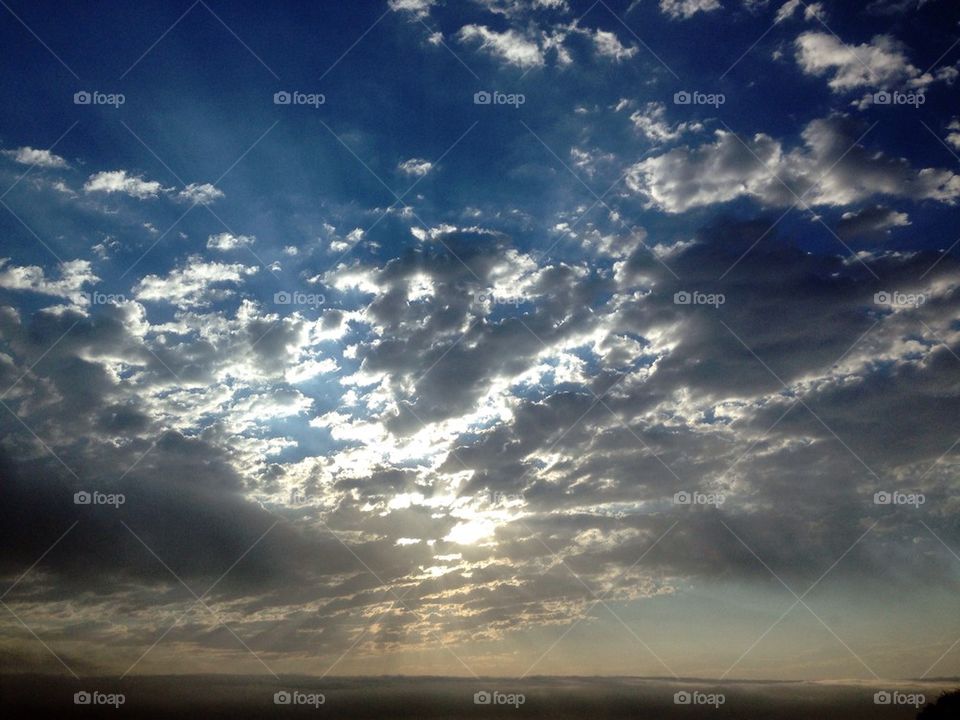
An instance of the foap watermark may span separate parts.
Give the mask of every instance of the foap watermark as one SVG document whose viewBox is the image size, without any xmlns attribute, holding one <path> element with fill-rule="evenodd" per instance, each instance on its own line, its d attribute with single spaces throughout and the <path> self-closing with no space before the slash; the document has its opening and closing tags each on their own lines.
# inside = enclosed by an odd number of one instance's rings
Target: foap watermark
<svg viewBox="0 0 960 720">
<path fill-rule="evenodd" d="M 872 98 L 875 105 L 908 105 L 917 108 L 925 103 L 925 95 L 921 93 L 895 91 L 891 92 L 887 91 L 880 91 L 873 94 Z"/>
<path fill-rule="evenodd" d="M 105 693 L 96 691 L 81 691 L 74 694 L 73 699 L 75 705 L 85 705 L 110 706 L 117 708 L 125 703 L 125 695 L 121 693 Z"/>
<path fill-rule="evenodd" d="M 274 693 L 273 699 L 275 705 L 286 705 L 309 706 L 317 708 L 321 705 L 325 704 L 325 695 L 321 693 L 308 693 L 295 690 L 291 691 L 283 690 Z"/>
<path fill-rule="evenodd" d="M 493 305 L 508 305 L 516 307 L 525 302 L 525 299 L 519 296 L 505 295 L 489 291 L 479 292 L 474 294 L 474 300 L 479 303 Z"/>
<path fill-rule="evenodd" d="M 679 705 L 692 705 L 711 706 L 718 708 L 725 703 L 725 696 L 721 693 L 707 693 L 695 690 L 689 691 L 679 691 L 674 694 L 674 704 Z"/>
<path fill-rule="evenodd" d="M 321 93 L 306 93 L 298 91 L 279 91 L 274 93 L 272 102 L 276 105 L 304 105 L 313 107 L 317 109 L 326 103 L 325 95 Z"/>
<path fill-rule="evenodd" d="M 510 505 L 525 502 L 525 498 L 523 493 L 508 493 L 497 491 L 491 491 L 487 497 L 491 505 Z"/>
<path fill-rule="evenodd" d="M 884 690 L 876 692 L 873 696 L 873 701 L 875 705 L 905 705 L 917 708 L 926 703 L 925 695 L 921 693 L 905 693 L 894 690 L 889 691 Z"/>
<path fill-rule="evenodd" d="M 274 294 L 274 303 L 278 305 L 287 305 L 308 306 L 317 307 L 325 304 L 326 300 L 324 295 L 319 293 L 309 293 L 298 291 L 279 291 Z"/>
<path fill-rule="evenodd" d="M 725 95 L 721 93 L 705 93 L 698 91 L 689 91 L 683 90 L 675 93 L 673 97 L 674 104 L 679 105 L 708 105 L 717 108 L 725 103 Z"/>
<path fill-rule="evenodd" d="M 122 294 L 118 294 L 104 293 L 95 291 L 90 293 L 85 292 L 80 295 L 90 304 L 95 305 L 119 304 L 126 302 L 126 297 Z"/>
<path fill-rule="evenodd" d="M 121 493 L 105 493 L 98 491 L 79 491 L 74 494 L 74 503 L 77 505 L 105 505 L 117 508 L 125 504 L 125 495 Z"/>
<path fill-rule="evenodd" d="M 517 108 L 525 103 L 525 95 L 521 93 L 506 93 L 496 91 L 479 91 L 473 94 L 473 101 L 475 105 L 504 105 L 513 106 Z"/>
<path fill-rule="evenodd" d="M 112 106 L 116 109 L 125 103 L 125 95 L 121 93 L 105 93 L 98 91 L 91 91 L 81 90 L 73 94 L 73 102 L 77 105 L 105 105 Z"/>
<path fill-rule="evenodd" d="M 673 299 L 674 304 L 679 305 L 708 305 L 718 309 L 720 305 L 725 304 L 725 295 L 721 293 L 706 293 L 698 291 L 679 291 L 674 294 Z"/>
<path fill-rule="evenodd" d="M 921 493 L 914 493 L 899 491 L 880 491 L 875 493 L 873 499 L 874 504 L 879 505 L 905 505 L 912 506 L 916 509 L 925 503 L 925 495 Z"/>
<path fill-rule="evenodd" d="M 672 502 L 676 505 L 704 505 L 721 506 L 725 501 L 725 496 L 721 493 L 708 493 L 681 491 L 675 494 Z"/>
<path fill-rule="evenodd" d="M 525 695 L 521 693 L 506 693 L 495 690 L 491 691 L 482 690 L 475 693 L 473 697 L 474 704 L 479 705 L 503 705 L 512 706 L 518 708 L 525 703 Z"/>
<path fill-rule="evenodd" d="M 927 298 L 924 293 L 907 293 L 896 291 L 880 291 L 874 294 L 874 303 L 878 305 L 883 305 L 893 307 L 907 307 L 918 308 L 926 303 Z"/>
</svg>

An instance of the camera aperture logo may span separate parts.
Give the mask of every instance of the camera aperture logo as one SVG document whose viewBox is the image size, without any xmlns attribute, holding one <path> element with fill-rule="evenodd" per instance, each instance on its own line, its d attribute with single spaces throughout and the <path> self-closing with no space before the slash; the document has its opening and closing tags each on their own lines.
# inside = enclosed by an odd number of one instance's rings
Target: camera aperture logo
<svg viewBox="0 0 960 720">
<path fill-rule="evenodd" d="M 73 100 L 74 104 L 79 105 L 102 105 L 113 106 L 116 110 L 121 105 L 125 104 L 125 96 L 121 93 L 104 93 L 96 90 L 92 91 L 82 90 L 74 93 Z"/>
<path fill-rule="evenodd" d="M 518 708 L 525 703 L 525 695 L 521 693 L 506 693 L 495 690 L 491 691 L 482 690 L 475 693 L 473 697 L 474 704 L 479 705 L 503 705 L 512 706 Z"/>
<path fill-rule="evenodd" d="M 81 691 L 74 694 L 73 699 L 75 705 L 85 705 L 110 706 L 117 708 L 125 703 L 125 695 L 121 693 L 105 693 L 98 691 Z"/>
<path fill-rule="evenodd" d="M 74 494 L 74 503 L 77 505 L 104 505 L 118 508 L 125 503 L 125 495 L 121 493 L 105 493 L 97 491 L 79 491 Z"/>
<path fill-rule="evenodd" d="M 325 704 L 325 695 L 321 693 L 308 693 L 295 690 L 291 691 L 283 690 L 275 693 L 273 699 L 275 705 L 286 705 L 309 706 L 317 708 L 321 705 Z"/>
<path fill-rule="evenodd" d="M 721 105 L 725 104 L 725 95 L 721 93 L 705 93 L 698 91 L 689 91 L 683 90 L 675 93 L 673 97 L 674 104 L 679 105 L 708 105 L 717 108 Z"/>
<path fill-rule="evenodd" d="M 298 306 L 319 307 L 326 303 L 325 295 L 318 293 L 308 293 L 300 291 L 279 291 L 274 294 L 274 304 L 281 305 L 293 305 Z"/>
<path fill-rule="evenodd" d="M 874 294 L 874 303 L 878 305 L 883 305 L 898 308 L 918 308 L 926 303 L 927 298 L 924 293 L 907 293 L 896 291 L 881 291 Z"/>
<path fill-rule="evenodd" d="M 274 93 L 272 102 L 276 105 L 301 105 L 312 106 L 315 110 L 326 103 L 325 95 L 321 93 L 306 93 L 298 91 L 279 91 Z"/>
<path fill-rule="evenodd" d="M 679 691 L 674 694 L 674 704 L 679 705 L 694 705 L 711 706 L 718 708 L 725 703 L 725 696 L 721 693 L 708 693 L 695 690 L 691 691 Z"/>
<path fill-rule="evenodd" d="M 474 105 L 506 105 L 518 108 L 525 103 L 525 95 L 521 93 L 505 93 L 496 91 L 479 91 L 474 94 L 473 99 Z"/>
<path fill-rule="evenodd" d="M 912 493 L 895 490 L 893 491 L 879 491 L 874 494 L 874 504 L 879 505 L 903 505 L 912 506 L 917 509 L 926 502 L 925 495 L 921 493 Z"/>
<path fill-rule="evenodd" d="M 702 305 L 711 306 L 717 308 L 725 303 L 725 295 L 721 293 L 706 293 L 694 290 L 695 291 L 679 291 L 674 294 L 673 299 L 674 304 L 679 305 Z"/>
<path fill-rule="evenodd" d="M 908 705 L 917 708 L 926 703 L 925 695 L 918 693 L 904 693 L 896 690 L 888 691 L 884 690 L 874 693 L 873 700 L 875 705 Z"/>
<path fill-rule="evenodd" d="M 679 505 L 694 505 L 721 506 L 725 501 L 725 496 L 721 493 L 708 493 L 681 491 L 675 494 L 673 500 L 674 504 Z"/>
</svg>

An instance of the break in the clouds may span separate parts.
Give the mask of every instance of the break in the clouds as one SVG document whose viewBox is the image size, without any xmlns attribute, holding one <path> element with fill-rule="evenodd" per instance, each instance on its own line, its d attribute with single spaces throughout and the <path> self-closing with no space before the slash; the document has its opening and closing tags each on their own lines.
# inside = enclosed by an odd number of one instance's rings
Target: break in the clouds
<svg viewBox="0 0 960 720">
<path fill-rule="evenodd" d="M 249 2 L 188 9 L 157 2 L 99 13 L 81 3 L 52 16 L 20 2 L 13 8 L 45 44 L 12 21 L 0 26 L 11 60 L 0 72 L 17 101 L 5 104 L 0 159 L 0 548 L 9 616 L 0 629 L 0 667 L 98 674 L 203 672 L 337 674 L 595 674 L 812 679 L 942 677 L 957 673 L 958 429 L 960 425 L 960 263 L 957 252 L 956 8 L 945 0 L 910 5 L 908 22 L 835 4 L 642 0 L 638 2 L 392 0 L 276 9 Z M 94 80 L 127 96 L 118 108 L 73 102 Z M 923 90 L 923 103 L 863 102 L 864 95 Z"/>
</svg>

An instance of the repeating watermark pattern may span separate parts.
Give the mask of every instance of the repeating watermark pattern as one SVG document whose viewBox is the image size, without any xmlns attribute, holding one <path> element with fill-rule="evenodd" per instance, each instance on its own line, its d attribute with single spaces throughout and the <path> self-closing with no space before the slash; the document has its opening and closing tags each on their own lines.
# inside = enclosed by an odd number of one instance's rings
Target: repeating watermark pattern
<svg viewBox="0 0 960 720">
<path fill-rule="evenodd" d="M 308 293 L 300 291 L 279 291 L 274 294 L 274 304 L 281 305 L 288 305 L 318 307 L 326 304 L 326 299 L 324 295 L 319 293 Z"/>
<path fill-rule="evenodd" d="M 726 302 L 724 293 L 706 293 L 698 291 L 679 291 L 674 294 L 673 299 L 674 304 L 679 305 L 706 305 L 718 308 Z"/>
<path fill-rule="evenodd" d="M 918 308 L 925 304 L 927 300 L 927 296 L 923 293 L 906 293 L 898 291 L 880 291 L 874 294 L 874 304 L 893 307 L 907 307 Z"/>
<path fill-rule="evenodd" d="M 907 505 L 917 508 L 925 503 L 925 496 L 921 493 L 912 493 L 900 491 L 879 491 L 874 494 L 873 502 L 877 505 Z"/>
<path fill-rule="evenodd" d="M 74 504 L 79 505 L 103 505 L 112 506 L 117 509 L 126 502 L 124 493 L 105 493 L 97 491 L 79 491 L 74 494 Z"/>
<path fill-rule="evenodd" d="M 80 691 L 74 694 L 73 701 L 75 705 L 111 706 L 115 708 L 118 708 L 125 703 L 125 695 L 121 693 L 105 693 L 96 690 L 92 691 Z"/>
<path fill-rule="evenodd" d="M 479 292 L 474 294 L 474 300 L 479 303 L 493 305 L 508 305 L 516 307 L 527 301 L 522 296 L 515 296 L 505 295 L 489 291 Z"/>
<path fill-rule="evenodd" d="M 924 93 L 919 93 L 896 91 L 891 92 L 887 91 L 880 91 L 873 94 L 872 98 L 875 105 L 893 106 L 908 105 L 917 108 L 925 103 L 925 97 Z"/>
<path fill-rule="evenodd" d="M 298 91 L 279 91 L 274 93 L 272 102 L 276 105 L 304 105 L 313 107 L 317 109 L 326 103 L 325 95 L 321 93 L 306 93 Z"/>
<path fill-rule="evenodd" d="M 921 693 L 905 693 L 895 690 L 888 691 L 884 690 L 876 692 L 873 696 L 873 701 L 875 705 L 905 705 L 917 708 L 926 703 L 925 695 Z"/>
<path fill-rule="evenodd" d="M 704 505 L 721 506 L 725 501 L 725 496 L 721 493 L 708 493 L 681 491 L 674 494 L 673 503 L 676 505 Z"/>
<path fill-rule="evenodd" d="M 726 102 L 725 94 L 719 93 L 706 93 L 698 91 L 688 91 L 685 90 L 676 92 L 673 96 L 673 101 L 675 105 L 706 105 L 718 108 Z"/>
<path fill-rule="evenodd" d="M 104 105 L 113 106 L 116 110 L 125 103 L 125 95 L 121 93 L 106 93 L 94 90 L 92 91 L 81 90 L 73 94 L 73 102 L 77 105 Z"/>
<path fill-rule="evenodd" d="M 725 696 L 721 693 L 708 693 L 696 690 L 685 691 L 679 691 L 674 694 L 674 704 L 679 705 L 713 706 L 714 708 L 718 708 L 725 703 Z"/>
<path fill-rule="evenodd" d="M 308 706 L 317 708 L 321 705 L 325 704 L 326 699 L 324 694 L 320 693 L 308 693 L 295 690 L 288 691 L 284 690 L 274 693 L 273 700 L 275 705 L 285 705 Z"/>
<path fill-rule="evenodd" d="M 479 705 L 502 705 L 511 706 L 518 708 L 525 703 L 525 695 L 521 693 L 507 693 L 495 690 L 490 691 L 482 690 L 475 693 L 473 697 L 474 704 Z"/>
<path fill-rule="evenodd" d="M 474 94 L 473 99 L 474 105 L 506 105 L 518 108 L 525 103 L 525 95 L 521 93 L 505 93 L 496 91 L 479 91 Z"/>
</svg>

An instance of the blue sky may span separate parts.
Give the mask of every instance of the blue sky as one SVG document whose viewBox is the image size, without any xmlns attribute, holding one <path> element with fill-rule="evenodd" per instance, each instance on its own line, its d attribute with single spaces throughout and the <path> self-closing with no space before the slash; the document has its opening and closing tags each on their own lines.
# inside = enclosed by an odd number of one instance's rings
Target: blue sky
<svg viewBox="0 0 960 720">
<path fill-rule="evenodd" d="M 958 260 L 960 15 L 949 0 L 876 0 L 860 3 L 745 0 L 405 0 L 271 4 L 196 2 L 56 6 L 9 2 L 0 17 L 4 114 L 0 127 L 0 382 L 4 524 L 2 570 L 10 589 L 1 655 L 5 666 L 62 672 L 245 672 L 465 674 L 595 674 L 867 680 L 944 677 L 960 673 L 956 600 L 960 545 L 956 471 L 960 345 Z M 123 504 L 76 504 L 76 492 L 123 496 Z M 208 586 L 207 613 L 189 608 Z"/>
</svg>

